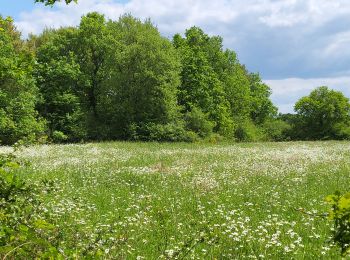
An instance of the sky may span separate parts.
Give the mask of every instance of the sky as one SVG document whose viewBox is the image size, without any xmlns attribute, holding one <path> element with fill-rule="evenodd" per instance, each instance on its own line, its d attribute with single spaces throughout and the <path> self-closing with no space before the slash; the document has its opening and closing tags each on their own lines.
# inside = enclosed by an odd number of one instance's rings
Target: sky
<svg viewBox="0 0 350 260">
<path fill-rule="evenodd" d="M 164 36 L 170 38 L 176 33 L 184 33 L 186 29 L 192 26 L 199 26 L 210 35 L 221 35 L 224 40 L 224 47 L 236 51 L 239 59 L 251 72 L 259 72 L 262 78 L 272 89 L 272 100 L 282 113 L 293 112 L 294 103 L 301 97 L 307 95 L 316 87 L 326 85 L 333 89 L 341 91 L 350 98 L 350 17 L 350 0 L 193 0 L 79 0 L 78 4 L 67 5 L 60 3 L 51 8 L 40 4 L 33 4 L 34 0 L 0 0 L 0 15 L 13 17 L 17 27 L 25 38 L 30 33 L 39 33 L 46 27 L 54 27 L 78 25 L 81 15 L 91 11 L 97 11 L 106 15 L 106 17 L 115 20 L 125 13 L 129 13 L 142 19 L 150 18 Z"/>
</svg>

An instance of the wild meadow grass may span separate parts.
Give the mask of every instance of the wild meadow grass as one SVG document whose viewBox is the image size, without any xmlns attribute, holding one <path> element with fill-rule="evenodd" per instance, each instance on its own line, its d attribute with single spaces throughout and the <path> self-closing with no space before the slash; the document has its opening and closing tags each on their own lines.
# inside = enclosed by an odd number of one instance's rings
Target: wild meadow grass
<svg viewBox="0 0 350 260">
<path fill-rule="evenodd" d="M 45 180 L 48 188 L 43 198 L 42 217 L 57 227 L 58 236 L 57 245 L 63 255 L 73 252 L 79 259 L 99 256 L 104 259 L 340 259 L 339 250 L 327 242 L 331 234 L 332 222 L 317 216 L 328 211 L 329 206 L 324 203 L 324 198 L 337 190 L 349 192 L 350 168 L 350 142 L 308 142 L 229 144 L 171 144 L 112 142 L 107 143 L 32 146 L 19 151 L 18 156 L 32 163 L 20 170 L 28 181 L 36 183 Z M 0 148 L 4 152 L 10 148 Z M 304 214 L 297 209 L 304 209 Z"/>
</svg>

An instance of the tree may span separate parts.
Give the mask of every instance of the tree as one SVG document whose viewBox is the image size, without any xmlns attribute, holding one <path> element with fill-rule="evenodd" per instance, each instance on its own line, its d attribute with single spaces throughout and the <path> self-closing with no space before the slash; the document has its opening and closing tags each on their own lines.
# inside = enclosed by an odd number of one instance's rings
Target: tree
<svg viewBox="0 0 350 260">
<path fill-rule="evenodd" d="M 107 41 L 107 22 L 104 15 L 94 12 L 82 17 L 79 27 L 77 38 L 77 43 L 75 51 L 82 74 L 83 90 L 86 94 L 87 99 L 85 100 L 90 118 L 90 124 L 96 124 L 96 120 L 99 120 L 98 105 L 98 101 L 101 90 L 103 80 L 107 77 L 108 69 L 106 66 L 107 48 L 113 48 L 112 46 L 108 46 Z"/>
<path fill-rule="evenodd" d="M 302 138 L 309 139 L 335 139 L 350 138 L 350 106 L 349 99 L 344 96 L 341 92 L 328 89 L 325 85 L 312 91 L 309 96 L 306 96 L 300 99 L 295 105 L 295 110 L 299 116 L 300 119 L 297 127 L 301 129 Z"/>
<path fill-rule="evenodd" d="M 86 95 L 82 92 L 81 82 L 82 74 L 74 51 L 76 48 L 74 42 L 77 38 L 79 31 L 75 28 L 62 28 L 58 30 L 45 31 L 41 36 L 36 37 L 35 41 L 40 43 L 36 50 L 37 56 L 37 63 L 35 67 L 35 75 L 39 88 L 42 99 L 39 103 L 37 107 L 40 113 L 47 121 L 50 136 L 57 136 L 60 132 L 62 137 L 68 141 L 75 141 L 83 139 L 87 136 L 86 121 L 86 113 L 81 99 Z"/>
<path fill-rule="evenodd" d="M 138 137 L 142 139 L 164 139 L 168 133 L 173 141 L 175 132 L 183 133 L 176 97 L 177 86 L 179 85 L 179 60 L 176 52 L 169 40 L 160 36 L 159 32 L 149 21 L 143 22 L 128 15 L 122 17 L 117 21 L 107 21 L 103 15 L 94 12 L 82 17 L 79 27 L 75 28 L 62 28 L 58 30 L 47 31 L 40 37 L 32 37 L 30 46 L 37 46 L 37 58 L 36 75 L 44 101 L 38 107 L 42 115 L 47 119 L 51 134 L 58 131 L 66 136 L 72 141 L 86 137 L 90 139 L 125 139 Z"/>
<path fill-rule="evenodd" d="M 173 37 L 173 44 L 177 49 L 182 60 L 181 83 L 178 96 L 179 102 L 183 109 L 183 113 L 187 114 L 196 109 L 194 115 L 201 115 L 197 112 L 203 112 L 214 125 L 214 131 L 225 135 L 232 138 L 234 133 L 244 133 L 246 130 L 252 133 L 257 133 L 261 132 L 260 128 L 266 120 L 270 120 L 276 116 L 277 109 L 274 107 L 270 99 L 271 91 L 269 87 L 262 82 L 258 74 L 249 73 L 246 69 L 239 61 L 235 52 L 228 49 L 224 50 L 222 37 L 216 36 L 209 36 L 197 27 L 192 27 L 185 32 L 185 39 L 178 34 Z M 241 138 L 249 135 L 243 134 L 239 134 Z M 239 128 L 238 132 L 234 130 L 234 127 Z M 206 117 L 201 116 L 202 120 Z"/>
<path fill-rule="evenodd" d="M 111 136 L 121 138 L 133 138 L 134 135 L 143 136 L 141 139 L 146 139 L 150 137 L 152 131 L 169 124 L 178 124 L 179 112 L 176 96 L 179 83 L 179 75 L 180 63 L 176 52 L 169 40 L 161 36 L 156 27 L 148 20 L 143 22 L 129 15 L 124 15 L 117 21 L 108 23 L 108 47 L 106 61 L 107 74 L 104 77 L 103 87 L 99 100 L 99 109 L 104 112 L 102 121 L 109 122 L 109 127 L 111 127 Z"/>
<path fill-rule="evenodd" d="M 62 0 L 35 0 L 36 4 L 37 2 L 42 3 L 44 3 L 46 5 L 51 5 L 51 6 L 55 4 L 56 2 L 60 2 Z M 73 2 L 77 3 L 79 1 L 77 0 L 65 0 L 63 1 L 67 4 L 71 4 L 69 3 Z"/>
<path fill-rule="evenodd" d="M 220 79 L 222 80 L 224 87 L 226 99 L 230 102 L 230 108 L 231 116 L 234 120 L 236 124 L 241 122 L 243 120 L 248 118 L 251 110 L 251 97 L 249 81 L 248 77 L 246 76 L 244 67 L 240 64 L 234 52 L 230 50 L 226 50 L 222 62 L 222 68 L 220 74 Z"/>
<path fill-rule="evenodd" d="M 223 49 L 222 38 L 218 36 L 209 36 L 196 26 L 186 31 L 185 37 L 175 34 L 172 45 L 169 40 L 161 36 L 156 27 L 148 20 L 143 22 L 129 15 L 124 15 L 117 21 L 106 20 L 103 15 L 95 12 L 83 16 L 78 27 L 46 30 L 39 36 L 32 35 L 27 44 L 28 48 L 36 53 L 37 59 L 35 74 L 43 101 L 36 107 L 48 122 L 50 134 L 73 141 L 85 138 L 96 140 L 107 139 L 179 140 L 186 135 L 185 128 L 192 137 L 205 137 L 214 133 L 218 133 L 229 138 L 235 138 L 236 129 L 240 124 L 240 136 L 249 136 L 250 140 L 258 140 L 265 121 L 274 117 L 276 109 L 270 100 L 270 88 L 261 81 L 258 74 L 250 74 L 238 60 L 235 52 Z"/>
<path fill-rule="evenodd" d="M 99 119 L 99 111 L 104 114 L 104 111 L 98 110 L 98 101 L 101 90 L 103 80 L 107 78 L 106 74 L 108 69 L 105 65 L 105 60 L 107 55 L 107 42 L 106 21 L 103 15 L 93 12 L 82 17 L 79 27 L 75 28 L 68 27 L 50 31 L 46 30 L 41 36 L 32 38 L 29 44 L 37 46 L 37 59 L 36 74 L 41 93 L 44 98 L 39 110 L 44 117 L 48 120 L 51 135 L 56 131 L 62 132 L 70 141 L 79 140 L 83 138 L 98 139 L 102 139 L 101 126 L 102 122 Z"/>
<path fill-rule="evenodd" d="M 277 116 L 277 108 L 273 104 L 270 98 L 271 90 L 269 86 L 262 82 L 259 74 L 246 72 L 250 83 L 251 102 L 250 107 L 251 107 L 250 112 L 250 116 L 256 124 L 262 124 L 266 121 L 269 121 Z"/>
<path fill-rule="evenodd" d="M 231 135 L 233 131 L 233 122 L 230 113 L 230 105 L 225 96 L 225 91 L 223 83 L 219 78 L 214 65 L 218 60 L 215 53 L 220 53 L 221 43 L 220 38 L 211 38 L 207 35 L 198 27 L 192 27 L 186 31 L 184 39 L 179 35 L 174 36 L 173 42 L 179 53 L 182 60 L 181 82 L 178 94 L 179 103 L 182 107 L 182 112 L 186 113 L 190 112 L 194 109 L 199 110 L 205 114 L 207 114 L 210 121 L 214 126 L 214 131 L 227 136 Z"/>
<path fill-rule="evenodd" d="M 44 131 L 44 123 L 38 119 L 35 107 L 37 100 L 37 90 L 34 79 L 32 76 L 32 68 L 34 63 L 34 59 L 32 54 L 26 47 L 20 37 L 20 35 L 14 26 L 11 18 L 3 19 L 0 15 L 0 143 L 10 144 L 24 138 L 33 139 Z"/>
</svg>

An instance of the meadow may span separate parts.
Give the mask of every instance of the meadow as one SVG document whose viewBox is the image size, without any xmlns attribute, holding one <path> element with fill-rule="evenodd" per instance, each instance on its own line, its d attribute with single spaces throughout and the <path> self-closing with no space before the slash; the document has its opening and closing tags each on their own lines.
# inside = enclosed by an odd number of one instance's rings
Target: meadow
<svg viewBox="0 0 350 260">
<path fill-rule="evenodd" d="M 326 196 L 338 190 L 344 192 L 348 190 L 350 177 L 350 142 L 237 143 L 227 144 L 145 143 L 118 142 L 82 144 L 30 146 L 17 152 L 18 157 L 31 162 L 18 170 L 29 183 L 46 182 L 47 190 L 42 196 L 42 216 L 56 227 L 59 239 L 57 246 L 62 254 L 74 250 L 77 259 L 99 256 L 104 259 L 340 259 L 339 249 L 327 242 L 331 234 L 332 222 L 317 215 L 327 212 L 330 208 L 324 201 Z M 1 147 L 0 152 L 8 152 L 11 148 Z"/>
</svg>

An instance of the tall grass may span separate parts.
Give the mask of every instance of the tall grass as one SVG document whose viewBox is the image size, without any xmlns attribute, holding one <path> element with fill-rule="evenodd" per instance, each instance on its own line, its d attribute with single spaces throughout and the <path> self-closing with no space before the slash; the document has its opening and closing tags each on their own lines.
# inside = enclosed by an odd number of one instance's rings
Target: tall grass
<svg viewBox="0 0 350 260">
<path fill-rule="evenodd" d="M 328 207 L 324 202 L 324 198 L 336 190 L 345 191 L 349 188 L 350 172 L 350 144 L 346 142 L 303 142 L 281 143 L 227 144 L 216 145 L 204 144 L 169 144 L 113 142 L 107 143 L 76 145 L 49 145 L 29 147 L 20 152 L 18 157 L 32 161 L 31 165 L 21 169 L 21 173 L 29 182 L 39 182 L 45 179 L 51 181 L 51 191 L 43 196 L 43 217 L 57 228 L 57 246 L 62 254 L 79 258 L 166 259 L 340 259 L 338 250 L 326 242 L 330 236 L 331 222 L 311 215 L 326 212 Z M 301 208 L 310 214 L 304 214 L 297 210 Z"/>
</svg>

